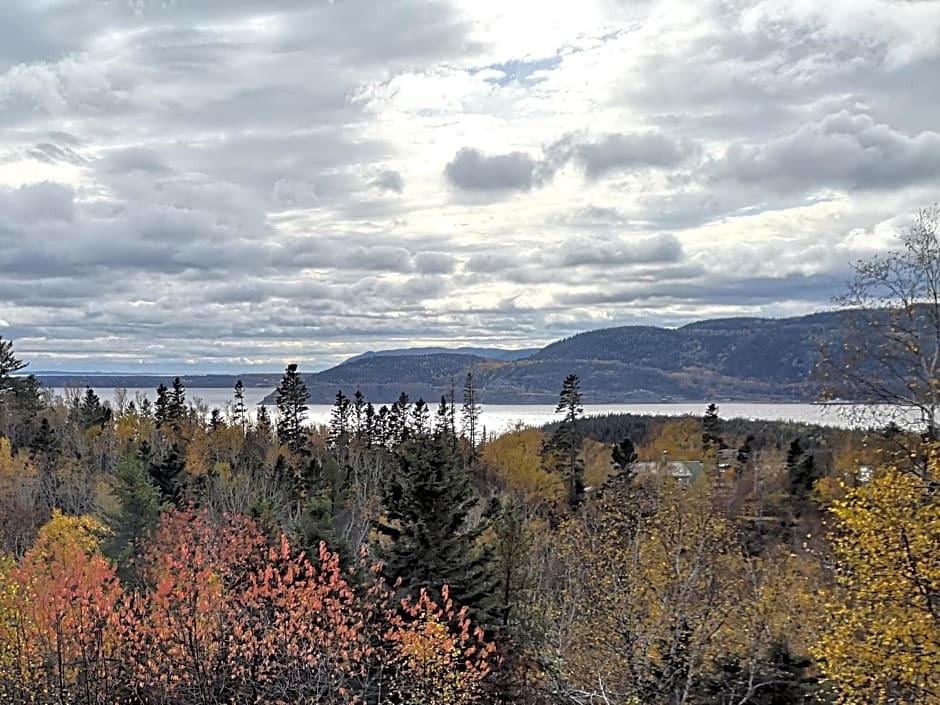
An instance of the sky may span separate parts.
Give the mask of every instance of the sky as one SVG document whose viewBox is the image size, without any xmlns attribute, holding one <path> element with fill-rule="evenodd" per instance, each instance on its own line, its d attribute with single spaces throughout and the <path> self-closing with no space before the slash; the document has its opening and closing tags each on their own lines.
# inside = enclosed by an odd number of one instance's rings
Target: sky
<svg viewBox="0 0 940 705">
<path fill-rule="evenodd" d="M 440 0 L 1 0 L 0 5 L 0 333 L 35 370 L 200 371 L 276 371 L 291 361 L 312 372 L 369 349 L 441 344 L 531 347 L 584 330 L 631 324 L 675 326 L 708 317 L 796 315 L 826 309 L 851 275 L 851 263 L 893 247 L 917 210 L 937 202 L 940 191 L 940 3 L 927 0 L 685 0 Z"/>
</svg>

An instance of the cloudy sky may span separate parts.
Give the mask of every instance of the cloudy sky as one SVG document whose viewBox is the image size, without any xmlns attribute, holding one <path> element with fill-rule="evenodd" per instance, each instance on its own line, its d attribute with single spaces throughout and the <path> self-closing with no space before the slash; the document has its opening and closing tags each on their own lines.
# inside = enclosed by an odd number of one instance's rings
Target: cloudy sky
<svg viewBox="0 0 940 705">
<path fill-rule="evenodd" d="M 940 3 L 923 0 L 779 0 L 578 0 L 1 0 L 0 5 L 0 332 L 35 369 L 180 370 L 277 370 L 291 360 L 312 371 L 364 350 L 418 344 L 483 344 L 522 348 L 586 329 L 635 323 L 677 325 L 704 317 L 743 315 L 783 316 L 824 309 L 849 276 L 848 263 L 888 246 L 917 209 L 938 201 L 940 173 Z"/>
</svg>

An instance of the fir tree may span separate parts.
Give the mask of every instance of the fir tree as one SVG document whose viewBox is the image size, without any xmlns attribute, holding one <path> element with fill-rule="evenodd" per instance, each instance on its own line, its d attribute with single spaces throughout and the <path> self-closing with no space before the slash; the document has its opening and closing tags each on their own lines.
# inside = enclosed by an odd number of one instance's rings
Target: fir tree
<svg viewBox="0 0 940 705">
<path fill-rule="evenodd" d="M 291 363 L 287 367 L 280 383 L 276 389 L 276 401 L 278 410 L 277 431 L 279 442 L 288 447 L 291 452 L 297 455 L 305 455 L 307 450 L 306 437 L 304 425 L 308 408 L 307 403 L 309 396 L 306 386 L 299 373 L 297 364 Z"/>
<path fill-rule="evenodd" d="M 117 501 L 117 508 L 104 515 L 111 532 L 104 546 L 105 553 L 117 563 L 122 578 L 127 579 L 131 572 L 130 562 L 136 554 L 137 543 L 149 533 L 157 524 L 162 509 L 159 490 L 153 485 L 141 459 L 129 453 L 119 461 L 115 472 L 112 490 Z"/>
<path fill-rule="evenodd" d="M 158 490 L 162 502 L 169 505 L 181 506 L 182 498 L 181 478 L 185 464 L 185 459 L 178 444 L 174 442 L 164 456 L 159 460 L 152 458 L 148 458 L 147 470 L 151 480 Z M 149 451 L 149 447 L 142 444 L 141 449 L 142 458 L 145 451 Z"/>
<path fill-rule="evenodd" d="M 166 414 L 167 420 L 171 422 L 177 429 L 180 423 L 186 416 L 186 399 L 185 388 L 180 378 L 175 376 L 173 383 L 172 389 L 169 393 L 166 410 Z"/>
<path fill-rule="evenodd" d="M 703 454 L 708 454 L 711 449 L 719 450 L 725 446 L 721 436 L 721 421 L 718 408 L 716 404 L 710 402 L 702 419 L 702 446 Z"/>
<path fill-rule="evenodd" d="M 159 428 L 168 421 L 169 389 L 161 382 L 156 389 L 156 400 L 154 406 L 154 416 L 156 427 Z"/>
<path fill-rule="evenodd" d="M 385 514 L 375 527 L 388 541 L 383 550 L 387 575 L 401 579 L 404 587 L 413 592 L 425 587 L 433 596 L 439 596 L 441 587 L 447 585 L 456 601 L 471 608 L 479 608 L 490 591 L 483 556 L 475 547 L 479 531 L 468 526 L 468 515 L 478 501 L 468 475 L 451 452 L 446 437 L 413 437 L 396 449 L 397 471 L 390 474 L 384 493 Z"/>
</svg>

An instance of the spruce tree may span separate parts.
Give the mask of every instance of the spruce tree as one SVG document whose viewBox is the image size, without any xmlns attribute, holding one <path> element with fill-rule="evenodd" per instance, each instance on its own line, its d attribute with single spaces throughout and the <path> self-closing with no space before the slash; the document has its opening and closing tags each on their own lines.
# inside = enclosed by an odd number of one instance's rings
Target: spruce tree
<svg viewBox="0 0 940 705">
<path fill-rule="evenodd" d="M 721 436 L 721 421 L 718 408 L 716 404 L 710 402 L 702 419 L 702 450 L 705 455 L 713 448 L 717 450 L 724 447 L 724 443 Z"/>
<path fill-rule="evenodd" d="M 481 411 L 478 399 L 477 391 L 474 385 L 472 373 L 468 372 L 463 389 L 463 402 L 461 419 L 462 433 L 469 444 L 468 461 L 470 465 L 475 464 L 477 457 L 479 427 Z"/>
<path fill-rule="evenodd" d="M 176 377 L 173 382 L 172 389 L 169 393 L 166 411 L 167 420 L 171 421 L 175 428 L 178 428 L 180 423 L 186 417 L 186 399 L 185 388 L 180 378 Z"/>
<path fill-rule="evenodd" d="M 287 367 L 280 383 L 276 389 L 276 401 L 279 414 L 277 421 L 277 433 L 279 442 L 288 447 L 291 452 L 297 455 L 303 455 L 307 452 L 304 424 L 308 408 L 307 403 L 309 396 L 306 386 L 299 373 L 297 364 L 291 363 Z"/>
<path fill-rule="evenodd" d="M 104 515 L 111 532 L 104 546 L 105 553 L 118 564 L 120 577 L 127 579 L 132 572 L 130 563 L 136 553 L 138 541 L 145 537 L 157 524 L 162 508 L 159 491 L 152 483 L 141 459 L 133 454 L 127 454 L 117 464 L 112 489 L 118 504 L 117 508 Z"/>
<path fill-rule="evenodd" d="M 156 389 L 156 400 L 154 406 L 154 416 L 156 427 L 159 428 L 168 421 L 169 390 L 164 384 L 160 383 Z"/>
<path fill-rule="evenodd" d="M 582 398 L 578 375 L 571 374 L 565 378 L 555 413 L 563 413 L 564 417 L 551 436 L 544 449 L 545 453 L 553 459 L 554 468 L 562 477 L 566 490 L 566 499 L 570 508 L 576 508 L 584 498 L 583 462 L 580 457 L 581 443 L 581 435 L 578 422 L 583 413 Z"/>
<path fill-rule="evenodd" d="M 390 474 L 384 493 L 384 515 L 375 528 L 388 540 L 382 551 L 387 575 L 401 579 L 403 587 L 414 593 L 424 587 L 436 598 L 445 584 L 449 587 L 451 596 L 460 604 L 479 609 L 488 594 L 490 585 L 486 575 L 484 556 L 476 548 L 478 530 L 468 526 L 468 516 L 478 499 L 467 473 L 452 453 L 446 435 L 412 437 L 395 450 L 397 471 Z"/>
<path fill-rule="evenodd" d="M 234 386 L 234 391 L 233 420 L 235 424 L 244 428 L 248 420 L 248 416 L 244 394 L 244 383 L 239 379 Z"/>
</svg>

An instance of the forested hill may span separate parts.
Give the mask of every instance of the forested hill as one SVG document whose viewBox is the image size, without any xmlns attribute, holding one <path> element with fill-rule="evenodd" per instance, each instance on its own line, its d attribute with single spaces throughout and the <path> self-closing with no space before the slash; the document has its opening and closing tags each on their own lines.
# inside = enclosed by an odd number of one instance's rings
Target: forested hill
<svg viewBox="0 0 940 705">
<path fill-rule="evenodd" d="M 849 310 L 782 319 L 738 318 L 707 320 L 672 329 L 643 326 L 626 326 L 585 332 L 551 344 L 523 360 L 503 361 L 456 353 L 359 357 L 320 373 L 304 376 L 314 403 L 329 403 L 340 388 L 349 396 L 359 388 L 372 402 L 393 402 L 403 390 L 413 399 L 420 397 L 430 402 L 450 393 L 452 380 L 459 393 L 467 373 L 472 372 L 483 403 L 555 403 L 562 379 L 572 373 L 579 375 L 585 403 L 674 400 L 809 401 L 817 399 L 818 387 L 810 377 L 822 343 L 838 343 L 848 319 L 857 315 Z"/>
<path fill-rule="evenodd" d="M 391 349 L 365 352 L 348 359 L 343 364 L 351 363 L 362 359 L 374 357 L 391 357 L 437 355 L 448 354 L 471 355 L 492 360 L 513 361 L 527 358 L 538 352 L 540 348 L 513 349 L 470 347 L 447 348 L 443 347 L 415 347 L 407 348 Z"/>
</svg>

